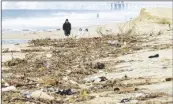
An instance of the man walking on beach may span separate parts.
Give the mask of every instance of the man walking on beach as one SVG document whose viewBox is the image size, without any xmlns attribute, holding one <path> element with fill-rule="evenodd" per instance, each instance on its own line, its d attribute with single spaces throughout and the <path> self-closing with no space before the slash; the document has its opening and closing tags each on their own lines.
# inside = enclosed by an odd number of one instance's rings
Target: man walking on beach
<svg viewBox="0 0 173 104">
<path fill-rule="evenodd" d="M 64 24 L 63 23 L 63 28 L 65 36 L 69 36 L 70 34 L 71 28 L 71 24 L 68 20 L 67 18 Z"/>
</svg>

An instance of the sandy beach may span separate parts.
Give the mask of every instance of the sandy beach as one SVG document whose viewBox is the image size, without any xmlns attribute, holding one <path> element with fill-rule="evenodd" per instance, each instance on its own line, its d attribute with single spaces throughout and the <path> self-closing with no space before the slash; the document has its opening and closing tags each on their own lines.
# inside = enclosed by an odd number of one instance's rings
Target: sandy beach
<svg viewBox="0 0 173 104">
<path fill-rule="evenodd" d="M 17 103 L 21 102 L 23 104 L 27 98 L 29 104 L 34 101 L 34 104 L 40 102 L 44 104 L 88 104 L 117 104 L 125 102 L 128 104 L 169 104 L 173 103 L 172 86 L 172 30 L 172 8 L 149 8 L 147 9 L 143 8 L 137 17 L 125 23 L 116 23 L 86 27 L 81 28 L 90 30 L 84 33 L 78 32 L 79 28 L 73 29 L 70 36 L 68 38 L 64 36 L 64 32 L 60 30 L 45 32 L 38 32 L 25 34 L 21 34 L 7 35 L 9 34 L 2 35 L 2 39 L 28 39 L 32 40 L 39 39 L 38 41 L 32 41 L 32 43 L 18 44 L 3 44 L 2 47 L 2 76 L 3 80 L 11 86 L 15 86 L 17 89 L 11 92 L 6 91 L 2 92 L 3 96 L 1 101 L 5 104 L 14 102 Z M 47 95 L 47 99 L 44 97 L 30 96 L 35 98 L 34 100 L 23 96 L 23 92 L 40 90 L 45 88 L 60 89 L 67 88 L 74 89 L 77 93 L 70 95 L 61 96 L 61 95 L 44 91 Z M 41 64 L 42 61 L 49 62 L 50 66 L 46 70 L 44 66 L 34 67 Z M 103 68 L 96 68 L 98 62 L 105 66 Z M 16 58 L 23 60 L 18 65 L 17 61 L 13 63 Z M 2 87 L 5 88 L 5 82 L 1 82 L 3 83 Z M 154 57 L 156 54 L 160 55 Z M 43 100 L 37 100 L 37 98 L 41 99 Z M 148 56 L 154 56 L 151 58 Z M 34 84 L 32 85 L 26 85 L 28 84 Z"/>
</svg>

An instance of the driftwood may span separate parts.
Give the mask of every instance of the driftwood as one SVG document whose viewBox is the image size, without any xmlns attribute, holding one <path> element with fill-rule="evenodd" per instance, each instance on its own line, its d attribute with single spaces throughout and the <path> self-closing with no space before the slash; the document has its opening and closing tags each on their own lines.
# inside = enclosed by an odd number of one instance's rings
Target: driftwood
<svg viewBox="0 0 173 104">
<path fill-rule="evenodd" d="M 35 85 L 39 83 L 24 83 L 26 84 L 22 83 L 15 83 L 15 86 L 18 87 L 31 85 Z"/>
</svg>

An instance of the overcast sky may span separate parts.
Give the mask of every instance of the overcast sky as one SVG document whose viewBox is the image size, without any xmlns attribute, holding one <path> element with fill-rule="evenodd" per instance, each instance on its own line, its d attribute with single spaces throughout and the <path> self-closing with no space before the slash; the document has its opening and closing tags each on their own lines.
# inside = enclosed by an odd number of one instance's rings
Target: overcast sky
<svg viewBox="0 0 173 104">
<path fill-rule="evenodd" d="M 47 2 L 41 2 L 37 1 L 33 2 L 34 1 L 29 1 L 27 2 L 2 2 L 2 9 L 81 9 L 81 8 L 85 9 L 89 9 L 93 8 L 97 9 L 102 6 L 104 7 L 108 7 L 106 6 L 110 5 L 110 2 L 78 2 L 80 1 L 76 2 L 78 1 L 74 2 L 75 1 L 71 2 L 67 1 L 68 2 L 54 2 L 56 1 L 52 2 L 53 1 L 49 2 L 51 1 Z"/>
<path fill-rule="evenodd" d="M 110 5 L 112 1 L 102 1 L 98 2 L 94 1 L 90 2 L 88 1 L 89 2 L 84 1 L 86 2 L 75 1 L 71 2 L 67 1 L 66 2 L 58 1 L 46 1 L 48 2 L 44 1 L 45 2 L 37 1 L 19 1 L 21 2 L 17 1 L 3 1 L 2 4 L 2 9 L 93 9 L 97 10 L 104 9 L 110 9 Z M 155 4 L 153 3 L 162 4 L 168 4 L 172 5 L 172 2 L 166 2 L 162 1 L 164 2 L 136 2 L 134 3 L 150 4 Z M 129 2 L 128 3 L 132 3 L 131 1 Z M 127 1 L 125 2 L 127 3 Z"/>
</svg>

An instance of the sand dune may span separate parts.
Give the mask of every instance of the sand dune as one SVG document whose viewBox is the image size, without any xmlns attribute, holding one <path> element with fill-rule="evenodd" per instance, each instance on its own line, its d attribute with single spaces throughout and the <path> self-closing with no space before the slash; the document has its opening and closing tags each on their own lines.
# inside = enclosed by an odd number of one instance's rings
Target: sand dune
<svg viewBox="0 0 173 104">
<path fill-rule="evenodd" d="M 172 24 L 172 8 L 149 8 L 147 9 L 143 8 L 140 12 L 139 16 L 135 19 L 134 18 L 134 22 L 142 22 L 142 23 L 146 22 L 150 22 L 162 24 Z"/>
</svg>

